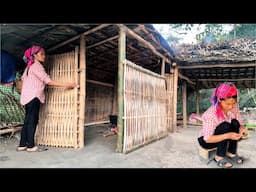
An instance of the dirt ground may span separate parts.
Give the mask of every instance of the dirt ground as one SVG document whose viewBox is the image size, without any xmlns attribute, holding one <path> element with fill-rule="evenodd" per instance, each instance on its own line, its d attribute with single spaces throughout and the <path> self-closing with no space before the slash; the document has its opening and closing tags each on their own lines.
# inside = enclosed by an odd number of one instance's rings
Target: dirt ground
<svg viewBox="0 0 256 192">
<path fill-rule="evenodd" d="M 216 163 L 212 161 L 209 165 L 206 164 L 207 161 L 201 158 L 198 153 L 197 135 L 200 127 L 196 126 L 190 126 L 186 128 L 179 127 L 180 132 L 170 133 L 168 137 L 162 139 L 147 145 L 132 152 L 127 154 L 115 153 L 116 135 L 105 137 L 100 133 L 108 130 L 108 125 L 100 125 L 86 128 L 85 147 L 81 149 L 62 148 L 48 147 L 48 150 L 43 152 L 16 152 L 15 148 L 18 144 L 19 138 L 19 134 L 15 137 L 9 138 L 0 136 L 0 168 L 217 168 Z M 250 138 L 239 142 L 238 151 L 239 154 L 247 158 L 243 165 L 235 166 L 233 168 L 256 168 L 256 148 L 255 139 L 256 131 L 250 131 Z"/>
</svg>

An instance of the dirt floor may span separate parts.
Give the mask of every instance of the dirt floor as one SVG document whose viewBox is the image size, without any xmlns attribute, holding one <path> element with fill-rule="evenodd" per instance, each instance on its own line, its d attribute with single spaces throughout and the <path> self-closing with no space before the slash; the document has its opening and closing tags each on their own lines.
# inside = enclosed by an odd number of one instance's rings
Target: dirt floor
<svg viewBox="0 0 256 192">
<path fill-rule="evenodd" d="M 16 152 L 15 148 L 18 144 L 19 139 L 19 135 L 11 138 L 1 136 L 0 141 L 0 168 L 217 168 L 216 163 L 212 161 L 209 165 L 206 164 L 207 161 L 201 158 L 198 153 L 197 135 L 200 127 L 196 126 L 190 126 L 186 128 L 179 127 L 180 132 L 170 133 L 168 137 L 162 139 L 147 145 L 132 152 L 127 154 L 115 153 L 116 135 L 105 137 L 102 134 L 108 129 L 108 125 L 98 125 L 100 126 L 86 127 L 85 147 L 82 149 L 75 149 L 48 147 L 48 150 L 43 152 Z M 250 138 L 239 142 L 238 150 L 239 154 L 247 158 L 247 159 L 243 165 L 233 166 L 236 168 L 256 168 L 256 131 L 250 131 Z"/>
</svg>

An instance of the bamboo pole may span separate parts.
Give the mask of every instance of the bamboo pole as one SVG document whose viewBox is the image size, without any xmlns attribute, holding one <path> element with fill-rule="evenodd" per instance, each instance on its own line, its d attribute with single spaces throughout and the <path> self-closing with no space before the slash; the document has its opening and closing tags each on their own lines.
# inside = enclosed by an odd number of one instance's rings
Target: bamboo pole
<svg viewBox="0 0 256 192">
<path fill-rule="evenodd" d="M 182 104 L 183 110 L 182 109 L 183 115 L 183 127 L 186 128 L 187 128 L 187 85 L 186 81 L 183 81 L 182 84 L 182 100 L 183 100 Z"/>
<path fill-rule="evenodd" d="M 85 116 L 85 112 L 86 88 L 86 52 L 85 37 L 83 34 L 80 38 L 80 59 L 79 57 L 80 63 L 80 70 L 79 68 L 80 74 L 80 85 L 79 106 L 79 129 L 78 127 L 79 133 L 79 144 L 78 144 L 80 148 L 84 147 L 84 128 Z"/>
<path fill-rule="evenodd" d="M 67 40 L 52 47 L 48 49 L 49 52 L 54 50 L 67 44 L 75 40 L 80 38 L 81 36 L 85 36 L 96 31 L 108 26 L 110 25 L 108 24 L 102 24 L 98 26 L 83 33 L 75 36 Z"/>
<path fill-rule="evenodd" d="M 162 59 L 161 71 L 161 75 L 164 76 L 165 72 L 165 61 L 166 60 Z"/>
<path fill-rule="evenodd" d="M 126 57 L 126 34 L 124 26 L 120 27 L 119 35 L 118 50 L 118 120 L 117 125 L 118 129 L 117 146 L 117 152 L 123 152 L 123 135 L 124 131 L 123 129 L 124 123 L 123 119 L 124 111 L 124 99 L 123 101 L 124 96 L 124 92 L 123 88 L 124 84 L 124 61 Z"/>
<path fill-rule="evenodd" d="M 200 112 L 200 94 L 198 84 L 197 82 L 196 87 L 196 114 L 198 114 L 199 116 Z"/>
<path fill-rule="evenodd" d="M 174 67 L 174 72 L 173 87 L 173 131 L 177 131 L 177 102 L 178 86 L 178 67 L 174 64 L 172 65 L 176 67 Z"/>
</svg>

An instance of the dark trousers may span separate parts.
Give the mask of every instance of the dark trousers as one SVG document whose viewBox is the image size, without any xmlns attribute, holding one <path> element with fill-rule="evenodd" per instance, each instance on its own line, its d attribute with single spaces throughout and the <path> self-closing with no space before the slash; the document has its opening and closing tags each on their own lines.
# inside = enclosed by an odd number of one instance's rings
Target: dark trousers
<svg viewBox="0 0 256 192">
<path fill-rule="evenodd" d="M 199 144 L 204 148 L 209 149 L 217 147 L 217 152 L 215 153 L 219 156 L 223 157 L 225 156 L 227 151 L 233 154 L 236 154 L 237 148 L 237 140 L 229 140 L 231 139 L 224 140 L 220 142 L 214 143 L 206 143 L 203 138 L 203 137 L 204 136 L 198 138 L 198 140 Z M 234 132 L 239 133 L 240 124 L 238 120 L 234 119 L 232 119 L 231 123 L 225 122 L 224 122 L 217 126 L 215 130 L 214 135 L 219 135 L 224 134 L 230 132 Z"/>
<path fill-rule="evenodd" d="M 38 122 L 39 117 L 40 101 L 38 98 L 35 98 L 25 105 L 25 117 L 24 124 L 21 131 L 21 136 L 20 145 L 18 146 L 22 147 L 26 146 L 30 148 L 35 146 L 34 139 L 34 137 L 36 129 Z"/>
</svg>

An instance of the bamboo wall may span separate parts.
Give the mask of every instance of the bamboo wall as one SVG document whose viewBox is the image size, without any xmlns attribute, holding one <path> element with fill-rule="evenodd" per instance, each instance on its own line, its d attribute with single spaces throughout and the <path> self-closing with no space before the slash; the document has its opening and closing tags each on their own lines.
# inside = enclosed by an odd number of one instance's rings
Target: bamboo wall
<svg viewBox="0 0 256 192">
<path fill-rule="evenodd" d="M 86 104 L 86 115 L 85 122 L 88 123 L 96 122 L 101 121 L 105 121 L 109 120 L 109 116 L 112 112 L 113 94 L 113 87 L 108 87 L 101 85 L 91 83 L 87 83 L 87 87 Z"/>
<path fill-rule="evenodd" d="M 124 131 L 123 152 L 125 153 L 130 151 L 138 147 L 146 144 L 155 140 L 163 137 L 167 135 L 167 108 L 166 95 L 167 95 L 165 78 L 161 76 L 136 65 L 131 62 L 127 61 L 125 66 L 124 73 L 125 82 L 124 83 Z"/>
<path fill-rule="evenodd" d="M 36 134 L 36 140 L 37 144 L 42 145 L 61 147 L 72 147 L 77 148 L 79 143 L 78 138 L 79 131 L 78 130 L 78 92 L 77 88 L 72 89 L 68 89 L 57 87 L 53 87 L 47 86 L 46 91 L 46 99 L 45 104 L 41 105 L 39 122 Z M 46 72 L 50 75 L 51 79 L 56 81 L 63 82 L 70 82 L 77 81 L 78 75 L 77 71 L 78 65 L 78 53 L 74 51 L 68 53 L 49 56 L 46 63 Z"/>
</svg>

